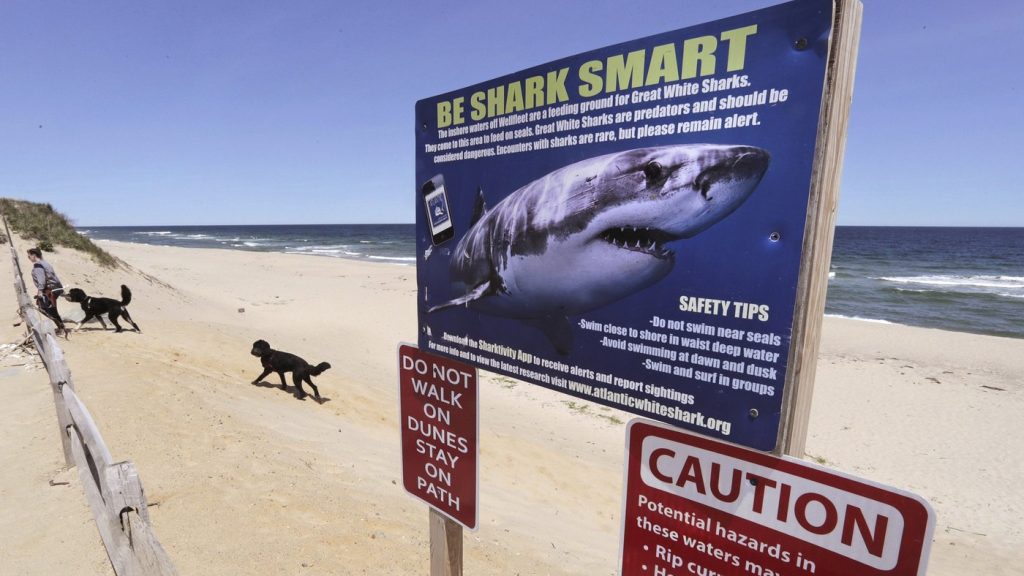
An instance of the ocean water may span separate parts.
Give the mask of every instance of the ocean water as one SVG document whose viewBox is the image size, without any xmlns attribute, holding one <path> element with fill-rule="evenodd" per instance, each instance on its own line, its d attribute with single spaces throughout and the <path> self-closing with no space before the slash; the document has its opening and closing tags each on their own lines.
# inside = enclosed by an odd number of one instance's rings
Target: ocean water
<svg viewBox="0 0 1024 576">
<path fill-rule="evenodd" d="M 966 332 L 1024 338 L 1024 228 L 858 227 L 837 227 L 826 307 L 827 314 Z"/>
<path fill-rule="evenodd" d="M 1024 228 L 944 228 L 858 227 L 840 226 L 836 232 L 825 314 L 852 318 L 1019 338 L 1024 338 Z M 89 237 L 147 244 L 307 254 L 411 265 L 415 264 L 415 226 L 411 224 L 380 225 L 203 226 L 143 227 L 94 227 L 80 229 Z"/>
<path fill-rule="evenodd" d="M 415 265 L 415 226 L 411 224 L 385 224 L 381 225 L 247 225 L 201 226 L 98 227 L 79 228 L 80 232 L 91 238 L 147 244 L 199 248 L 215 248 L 265 252 L 294 253 Z"/>
</svg>

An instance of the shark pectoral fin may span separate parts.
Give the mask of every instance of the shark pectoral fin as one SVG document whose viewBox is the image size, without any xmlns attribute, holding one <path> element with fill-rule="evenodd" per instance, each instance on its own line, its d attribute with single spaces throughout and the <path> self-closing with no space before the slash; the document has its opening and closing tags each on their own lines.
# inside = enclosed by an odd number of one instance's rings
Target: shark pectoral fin
<svg viewBox="0 0 1024 576">
<path fill-rule="evenodd" d="M 496 293 L 497 291 L 492 282 L 485 282 L 475 287 L 474 289 L 459 297 L 439 305 L 429 308 L 427 313 L 433 313 L 433 312 L 457 306 L 468 305 L 473 302 Z"/>
<path fill-rule="evenodd" d="M 555 349 L 560 355 L 565 356 L 569 354 L 573 345 L 573 334 L 567 316 L 548 316 L 543 318 L 528 321 L 527 323 L 542 331 Z"/>
</svg>

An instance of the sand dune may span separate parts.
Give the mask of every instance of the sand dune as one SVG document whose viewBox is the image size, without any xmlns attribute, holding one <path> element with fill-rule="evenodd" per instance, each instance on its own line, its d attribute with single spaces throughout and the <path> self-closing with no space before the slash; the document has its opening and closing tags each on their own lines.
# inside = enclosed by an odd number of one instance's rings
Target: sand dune
<svg viewBox="0 0 1024 576">
<path fill-rule="evenodd" d="M 78 286 L 95 295 L 116 295 L 122 282 L 133 289 L 132 315 L 144 332 L 113 334 L 91 322 L 63 344 L 78 392 L 90 408 L 115 459 L 132 459 L 139 469 L 157 534 L 182 574 L 425 574 L 428 563 L 427 508 L 404 493 L 400 476 L 396 359 L 398 342 L 415 342 L 415 268 L 308 256 L 101 243 L 129 267 L 103 270 L 81 255 L 65 250 L 49 256 L 67 286 Z M 938 518 L 929 575 L 1021 574 L 1024 515 L 1024 429 L 1018 420 L 1024 406 L 1024 341 L 844 320 L 826 319 L 807 456 L 839 469 L 916 492 L 931 501 Z M 465 535 L 466 574 L 617 574 L 625 422 L 632 416 L 500 376 L 484 375 L 481 391 L 480 530 Z M 9 399 L 0 406 L 4 449 L 0 454 L 0 571 L 4 574 L 111 574 L 75 474 L 64 469 L 50 389 L 38 361 L 9 346 L 1 352 L 0 379 Z M 315 380 L 327 402 L 300 401 L 276 386 L 249 384 L 260 372 L 259 361 L 247 352 L 259 337 L 314 362 L 329 361 L 333 367 Z M 13 291 L 8 288 L 9 316 L 2 328 L 2 343 L 21 343 Z M 11 287 L 12 269 L 5 257 L 0 279 Z M 82 317 L 73 304 L 61 303 L 65 318 Z M 29 245 L 15 240 L 20 255 Z"/>
</svg>

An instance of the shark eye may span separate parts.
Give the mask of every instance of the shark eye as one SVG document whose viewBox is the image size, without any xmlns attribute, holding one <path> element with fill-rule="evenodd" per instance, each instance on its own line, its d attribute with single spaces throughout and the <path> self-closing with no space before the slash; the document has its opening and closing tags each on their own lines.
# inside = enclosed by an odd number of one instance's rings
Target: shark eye
<svg viewBox="0 0 1024 576">
<path fill-rule="evenodd" d="M 644 168 L 644 173 L 648 182 L 656 182 L 660 180 L 664 177 L 664 169 L 662 165 L 655 161 L 650 161 Z"/>
</svg>

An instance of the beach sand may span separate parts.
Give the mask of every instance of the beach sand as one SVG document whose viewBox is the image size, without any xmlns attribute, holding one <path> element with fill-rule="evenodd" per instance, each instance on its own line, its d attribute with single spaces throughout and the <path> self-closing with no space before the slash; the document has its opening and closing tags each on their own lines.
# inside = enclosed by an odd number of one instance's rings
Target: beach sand
<svg viewBox="0 0 1024 576">
<path fill-rule="evenodd" d="M 397 345 L 416 341 L 415 268 L 319 257 L 100 242 L 129 267 L 105 270 L 69 249 L 48 255 L 67 287 L 80 286 L 93 295 L 116 296 L 121 283 L 132 288 L 131 314 L 144 332 L 106 333 L 94 322 L 62 343 L 77 391 L 91 411 L 115 459 L 135 461 L 147 495 L 155 532 L 182 574 L 235 575 L 428 574 L 428 509 L 401 488 L 397 391 Z M 1024 425 L 1024 341 L 830 318 L 825 321 L 806 458 L 861 477 L 914 492 L 931 502 L 938 516 L 928 573 L 937 576 L 1024 574 Z M 630 415 L 510 379 L 481 373 L 479 531 L 464 533 L 465 573 L 478 575 L 617 574 L 625 428 Z M 50 387 L 38 359 L 7 345 L 2 352 L 0 422 L 4 448 L 0 453 L 0 573 L 7 575 L 110 575 L 111 571 L 74 470 L 65 471 Z M 276 387 L 249 384 L 262 370 L 248 350 L 260 338 L 314 362 L 329 361 L 334 367 L 315 380 L 327 402 L 302 401 Z M 8 317 L 0 329 L 3 344 L 21 343 L 9 259 L 4 257 L 0 279 L 7 287 Z M 81 318 L 77 305 L 61 302 L 65 318 Z M 19 256 L 30 245 L 15 239 Z"/>
</svg>

